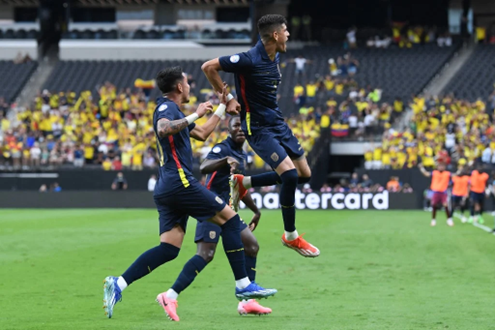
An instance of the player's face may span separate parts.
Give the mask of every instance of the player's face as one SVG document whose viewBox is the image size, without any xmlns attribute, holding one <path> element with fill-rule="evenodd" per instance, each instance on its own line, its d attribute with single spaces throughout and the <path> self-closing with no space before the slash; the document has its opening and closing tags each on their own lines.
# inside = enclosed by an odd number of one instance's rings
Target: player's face
<svg viewBox="0 0 495 330">
<path fill-rule="evenodd" d="M 447 167 L 443 164 L 439 164 L 438 166 L 438 170 L 440 171 L 444 171 L 446 168 Z"/>
<path fill-rule="evenodd" d="M 189 96 L 190 90 L 190 85 L 188 84 L 188 80 L 186 75 L 183 72 L 183 81 L 181 82 L 182 88 L 182 103 L 188 103 L 190 95 Z"/>
<path fill-rule="evenodd" d="M 277 52 L 285 53 L 287 51 L 287 47 L 286 42 L 287 42 L 290 35 L 285 24 L 282 24 L 281 28 L 274 33 L 275 41 L 276 39 Z"/>
<path fill-rule="evenodd" d="M 236 118 L 232 120 L 231 125 L 229 129 L 230 134 L 233 141 L 238 144 L 242 144 L 244 143 L 246 139 L 244 133 L 241 128 L 241 123 L 240 118 Z"/>
</svg>

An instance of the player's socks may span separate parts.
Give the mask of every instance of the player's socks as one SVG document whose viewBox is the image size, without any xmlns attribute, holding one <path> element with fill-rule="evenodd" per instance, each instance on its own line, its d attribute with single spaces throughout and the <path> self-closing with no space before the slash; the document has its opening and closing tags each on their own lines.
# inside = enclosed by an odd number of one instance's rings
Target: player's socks
<svg viewBox="0 0 495 330">
<path fill-rule="evenodd" d="M 245 183 L 243 179 L 243 184 L 245 188 L 256 187 L 271 186 L 276 184 L 280 184 L 282 182 L 280 177 L 276 172 L 272 171 L 273 172 L 268 172 L 256 175 L 254 175 L 250 177 L 245 177 L 247 184 L 251 186 L 247 187 Z"/>
<path fill-rule="evenodd" d="M 181 272 L 172 287 L 172 290 L 178 294 L 182 293 L 181 292 L 185 289 L 192 283 L 197 275 L 206 267 L 207 263 L 201 256 L 195 255 L 185 264 Z M 169 296 L 167 291 L 167 297 L 173 299 L 177 299 L 177 297 Z"/>
<path fill-rule="evenodd" d="M 240 218 L 237 213 L 233 218 L 229 219 L 226 223 L 221 226 L 222 230 L 221 234 L 223 243 L 224 250 L 228 259 L 236 281 L 236 286 L 240 289 L 245 289 L 250 283 L 250 282 L 247 276 L 245 263 L 244 248 L 241 240 L 240 231 Z"/>
<path fill-rule="evenodd" d="M 431 221 L 431 226 L 436 226 L 436 221 L 437 220 L 433 219 Z"/>
<path fill-rule="evenodd" d="M 254 175 L 250 177 L 245 176 L 242 181 L 243 185 L 247 190 L 252 187 L 256 187 L 271 186 L 277 184 L 281 184 L 282 180 L 279 175 L 275 172 L 267 172 L 262 174 Z M 298 177 L 297 183 L 300 184 L 308 183 L 311 178 L 309 177 Z"/>
<path fill-rule="evenodd" d="M 297 231 L 298 230 L 295 230 L 291 232 L 285 231 L 285 238 L 289 241 L 295 240 L 295 239 L 300 236 L 299 235 Z"/>
<path fill-rule="evenodd" d="M 245 255 L 245 261 L 247 274 L 250 281 L 253 282 L 255 281 L 256 273 L 256 265 L 257 257 L 253 257 L 251 256 Z"/>
<path fill-rule="evenodd" d="M 454 223 L 452 218 L 448 218 L 447 220 L 447 224 L 450 226 L 454 226 Z"/>
<path fill-rule="evenodd" d="M 128 286 L 127 282 L 125 280 L 122 276 L 120 276 L 117 281 L 117 285 L 120 289 L 122 291 Z"/>
<path fill-rule="evenodd" d="M 178 256 L 180 249 L 170 244 L 161 242 L 163 243 L 145 252 L 140 256 L 136 260 L 122 275 L 123 278 L 128 285 L 150 273 L 155 269 L 161 265 L 176 258 Z"/>
<path fill-rule="evenodd" d="M 280 205 L 281 205 L 285 231 L 291 233 L 295 232 L 295 192 L 297 187 L 298 177 L 296 168 L 283 173 L 280 177 L 282 181 L 282 185 L 280 195 Z"/>
</svg>

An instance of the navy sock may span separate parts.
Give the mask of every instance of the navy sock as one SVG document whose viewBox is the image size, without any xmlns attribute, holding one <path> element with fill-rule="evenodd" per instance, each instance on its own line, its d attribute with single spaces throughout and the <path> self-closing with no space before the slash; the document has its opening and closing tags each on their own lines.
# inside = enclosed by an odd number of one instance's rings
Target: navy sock
<svg viewBox="0 0 495 330">
<path fill-rule="evenodd" d="M 273 185 L 282 183 L 282 179 L 280 177 L 276 172 L 272 171 L 273 172 L 268 172 L 256 175 L 251 176 L 251 186 L 254 187 L 272 186 Z M 297 183 L 300 184 L 308 183 L 310 181 L 311 177 L 298 177 L 298 179 Z"/>
<path fill-rule="evenodd" d="M 282 184 L 280 195 L 280 203 L 281 205 L 285 231 L 292 232 L 296 230 L 295 225 L 295 193 L 297 186 L 298 180 L 297 169 L 292 169 L 281 174 Z"/>
<path fill-rule="evenodd" d="M 257 187 L 270 186 L 281 183 L 281 180 L 279 176 L 276 172 L 272 171 L 273 172 L 268 172 L 252 176 L 251 177 L 251 183 L 252 187 Z"/>
<path fill-rule="evenodd" d="M 251 282 L 255 281 L 256 273 L 256 265 L 257 257 L 253 257 L 251 256 L 245 255 L 245 261 L 247 274 Z"/>
<path fill-rule="evenodd" d="M 172 287 L 175 292 L 180 293 L 190 285 L 194 280 L 197 275 L 206 267 L 207 263 L 205 259 L 198 255 L 193 256 L 184 266 L 181 272 Z"/>
<path fill-rule="evenodd" d="M 238 280 L 247 277 L 245 262 L 244 249 L 241 239 L 240 232 L 240 218 L 237 213 L 233 218 L 229 219 L 225 224 L 221 226 L 222 230 L 221 237 L 222 235 L 223 246 L 231 267 L 234 274 L 235 280 Z"/>
<path fill-rule="evenodd" d="M 170 244 L 166 243 L 160 243 L 160 245 L 148 250 L 138 257 L 134 263 L 122 274 L 122 276 L 128 285 L 137 280 L 145 276 L 161 265 L 176 258 L 178 256 L 180 249 Z"/>
</svg>

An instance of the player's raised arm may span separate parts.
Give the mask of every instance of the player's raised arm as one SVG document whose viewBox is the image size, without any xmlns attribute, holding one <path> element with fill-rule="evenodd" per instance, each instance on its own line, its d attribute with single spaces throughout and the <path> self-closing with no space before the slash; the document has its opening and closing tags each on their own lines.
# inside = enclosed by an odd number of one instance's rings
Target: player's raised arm
<svg viewBox="0 0 495 330">
<path fill-rule="evenodd" d="M 234 158 L 229 156 L 218 159 L 205 159 L 200 166 L 200 170 L 202 174 L 207 174 L 212 173 L 219 170 L 220 169 L 227 166 L 231 166 L 231 168 L 236 168 L 239 164 L 239 162 Z"/>
<path fill-rule="evenodd" d="M 422 174 L 426 177 L 431 177 L 431 172 L 426 171 L 422 163 L 418 165 L 418 167 Z"/>
<path fill-rule="evenodd" d="M 166 118 L 162 118 L 158 120 L 157 125 L 157 133 L 160 139 L 172 135 L 176 134 L 193 123 L 196 119 L 203 117 L 208 111 L 212 111 L 213 107 L 210 102 L 206 102 L 200 104 L 197 109 L 196 112 L 184 118 L 170 121 L 170 120 Z"/>
<path fill-rule="evenodd" d="M 227 84 L 224 84 L 220 93 L 217 93 L 220 101 L 220 104 L 214 114 L 208 120 L 205 124 L 201 126 L 197 125 L 190 132 L 190 136 L 197 140 L 205 141 L 214 130 L 217 125 L 222 117 L 224 116 L 227 102 Z"/>
<path fill-rule="evenodd" d="M 245 204 L 254 214 L 252 219 L 249 225 L 250 230 L 253 231 L 255 230 L 259 222 L 261 216 L 261 212 L 260 211 L 254 202 L 249 192 L 247 192 L 245 196 L 241 199 Z"/>
</svg>

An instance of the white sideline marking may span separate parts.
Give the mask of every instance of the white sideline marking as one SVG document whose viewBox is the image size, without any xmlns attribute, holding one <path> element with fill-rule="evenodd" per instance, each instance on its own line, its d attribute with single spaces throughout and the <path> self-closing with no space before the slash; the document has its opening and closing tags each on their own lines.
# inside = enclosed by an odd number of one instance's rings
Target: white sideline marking
<svg viewBox="0 0 495 330">
<path fill-rule="evenodd" d="M 486 232 L 492 232 L 492 229 L 484 225 L 480 224 L 476 222 L 473 222 L 472 225 L 481 229 L 485 231 Z M 455 214 L 453 216 L 458 219 L 462 219 L 461 218 L 458 214 L 453 213 Z M 495 233 L 492 234 L 495 235 Z"/>
<path fill-rule="evenodd" d="M 491 232 L 492 230 L 492 229 L 488 227 L 481 224 L 476 223 L 478 222 L 473 222 L 473 224 L 474 226 L 479 228 L 487 232 Z"/>
</svg>

